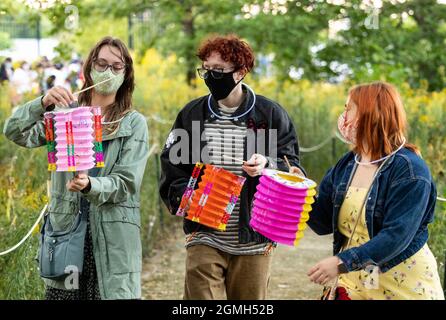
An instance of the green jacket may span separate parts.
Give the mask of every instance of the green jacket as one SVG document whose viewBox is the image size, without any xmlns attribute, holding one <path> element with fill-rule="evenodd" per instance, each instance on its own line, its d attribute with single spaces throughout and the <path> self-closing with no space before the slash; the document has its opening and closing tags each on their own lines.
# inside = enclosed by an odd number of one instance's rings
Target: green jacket
<svg viewBox="0 0 446 320">
<path fill-rule="evenodd" d="M 101 296 L 104 299 L 139 299 L 141 295 L 141 280 L 142 258 L 140 231 L 141 224 L 140 211 L 140 189 L 147 160 L 148 152 L 148 130 L 146 120 L 140 113 L 133 111 L 126 115 L 120 124 L 118 131 L 111 137 L 104 136 L 102 140 L 111 140 L 108 145 L 104 168 L 101 168 L 97 177 L 91 177 L 91 191 L 86 195 L 76 192 L 69 192 L 66 188 L 67 181 L 73 177 L 71 172 L 51 172 L 51 194 L 48 210 L 50 220 L 55 231 L 69 229 L 79 209 L 81 195 L 85 196 L 90 202 L 90 220 L 94 253 Z M 37 98 L 18 108 L 5 123 L 4 132 L 7 138 L 24 147 L 32 148 L 46 145 L 41 98 Z M 63 282 L 43 279 L 48 286 L 62 289 L 66 288 Z"/>
</svg>

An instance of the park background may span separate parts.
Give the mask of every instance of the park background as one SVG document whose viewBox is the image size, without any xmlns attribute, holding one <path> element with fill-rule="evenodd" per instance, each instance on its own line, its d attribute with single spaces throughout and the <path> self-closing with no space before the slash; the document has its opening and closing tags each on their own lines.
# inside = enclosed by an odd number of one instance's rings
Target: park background
<svg viewBox="0 0 446 320">
<path fill-rule="evenodd" d="M 258 0 L 177 0 L 1 0 L 0 5 L 0 62 L 9 55 L 15 60 L 26 60 L 34 66 L 41 55 L 48 55 L 52 63 L 68 64 L 74 53 L 84 59 L 92 46 L 103 36 L 110 35 L 123 39 L 131 50 L 134 58 L 136 75 L 135 108 L 147 116 L 152 154 L 147 165 L 142 192 L 142 230 L 144 254 L 149 265 L 167 247 L 162 244 L 172 242 L 172 230 L 181 230 L 178 218 L 169 216 L 158 197 L 157 184 L 160 168 L 158 157 L 177 112 L 190 100 L 207 93 L 207 89 L 196 73 L 199 62 L 195 55 L 198 44 L 212 33 L 236 33 L 247 41 L 255 50 L 257 57 L 256 70 L 244 80 L 258 93 L 277 101 L 286 108 L 295 123 L 302 148 L 301 161 L 311 177 L 319 183 L 324 173 L 349 148 L 336 137 L 336 121 L 343 108 L 349 88 L 354 84 L 376 80 L 384 80 L 395 84 L 401 92 L 409 121 L 409 141 L 419 146 L 437 184 L 439 196 L 446 196 L 446 88 L 446 1 L 426 0 L 352 1 L 346 0 L 316 1 Z M 0 252 L 19 242 L 32 225 L 46 201 L 46 148 L 30 150 L 17 147 L 2 134 L 0 138 Z M 38 237 L 35 233 L 26 243 L 13 253 L 0 257 L 0 299 L 39 299 L 43 297 L 43 283 L 39 278 L 34 259 L 38 246 Z M 440 273 L 444 282 L 446 241 L 446 203 L 438 201 L 435 221 L 430 227 L 429 244 L 437 259 Z M 16 103 L 14 89 L 5 82 L 0 88 L 0 124 L 2 128 Z M 312 287 L 310 295 L 299 295 L 299 288 L 289 288 L 289 298 L 317 298 L 318 287 Z M 20 103 L 41 95 L 40 89 L 34 89 L 20 96 Z M 329 255 L 331 242 L 325 239 L 324 252 Z M 309 250 L 302 244 L 291 253 Z M 173 241 L 181 248 L 181 235 Z M 165 298 L 147 293 L 145 298 Z M 169 261 L 156 270 L 170 267 Z M 293 271 L 304 275 L 307 269 Z"/>
</svg>

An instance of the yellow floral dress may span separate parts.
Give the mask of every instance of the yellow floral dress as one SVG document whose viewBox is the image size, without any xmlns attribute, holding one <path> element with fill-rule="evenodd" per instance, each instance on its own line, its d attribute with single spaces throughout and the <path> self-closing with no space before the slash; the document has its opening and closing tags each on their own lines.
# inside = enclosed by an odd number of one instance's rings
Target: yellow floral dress
<svg viewBox="0 0 446 320">
<path fill-rule="evenodd" d="M 363 270 L 348 273 L 340 275 L 338 285 L 344 287 L 352 300 L 384 300 L 431 299 L 435 300 L 439 299 L 444 300 L 444 295 L 438 273 L 436 260 L 426 243 L 416 254 L 384 273 L 380 273 L 378 267 L 371 266 Z M 341 233 L 348 238 L 350 238 L 361 206 L 368 192 L 367 188 L 350 187 L 341 208 L 338 222 L 338 226 Z M 370 239 L 365 219 L 365 207 L 360 214 L 360 220 L 357 226 L 349 247 L 357 247 L 369 241 Z"/>
</svg>

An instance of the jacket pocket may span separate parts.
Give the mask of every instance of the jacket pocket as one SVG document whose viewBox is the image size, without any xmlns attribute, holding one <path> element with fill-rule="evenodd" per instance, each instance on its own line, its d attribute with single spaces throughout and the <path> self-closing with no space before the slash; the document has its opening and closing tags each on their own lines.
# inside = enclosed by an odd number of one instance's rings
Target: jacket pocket
<svg viewBox="0 0 446 320">
<path fill-rule="evenodd" d="M 142 266 L 142 254 L 140 230 L 141 224 L 140 214 L 138 208 L 132 208 L 115 206 L 109 211 L 103 211 L 101 224 L 104 235 L 107 259 L 107 263 L 110 273 L 115 274 L 135 272 L 141 272 Z"/>
<path fill-rule="evenodd" d="M 373 232 L 374 234 L 370 236 L 375 236 L 377 232 L 378 231 L 382 229 L 383 222 L 385 213 L 384 200 L 382 199 L 378 199 L 374 207 L 373 218 Z"/>
<path fill-rule="evenodd" d="M 70 230 L 74 222 L 76 216 L 77 204 L 77 198 L 67 195 L 56 195 L 52 194 L 48 210 L 50 221 L 54 231 L 58 232 L 61 231 L 66 231 Z"/>
</svg>

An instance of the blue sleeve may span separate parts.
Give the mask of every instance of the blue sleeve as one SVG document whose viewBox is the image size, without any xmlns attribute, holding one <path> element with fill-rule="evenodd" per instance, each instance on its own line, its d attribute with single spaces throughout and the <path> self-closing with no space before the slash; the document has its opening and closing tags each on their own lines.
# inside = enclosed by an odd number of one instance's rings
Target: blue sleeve
<svg viewBox="0 0 446 320">
<path fill-rule="evenodd" d="M 352 248 L 340 253 L 337 255 L 343 262 L 349 271 L 353 271 L 362 269 L 371 264 L 380 266 L 398 255 L 408 247 L 418 230 L 421 224 L 427 207 L 429 203 L 429 198 L 431 191 L 431 184 L 424 179 L 414 178 L 407 178 L 403 180 L 399 180 L 391 185 L 389 194 L 385 208 L 383 224 L 382 228 L 375 237 L 361 246 Z"/>
<path fill-rule="evenodd" d="M 325 235 L 333 233 L 333 204 L 332 200 L 333 186 L 332 178 L 334 167 L 328 171 L 324 177 L 321 182 L 318 190 L 318 194 L 312 207 L 312 211 L 310 213 L 310 218 L 308 224 L 313 231 L 314 231 L 319 235 Z"/>
</svg>

